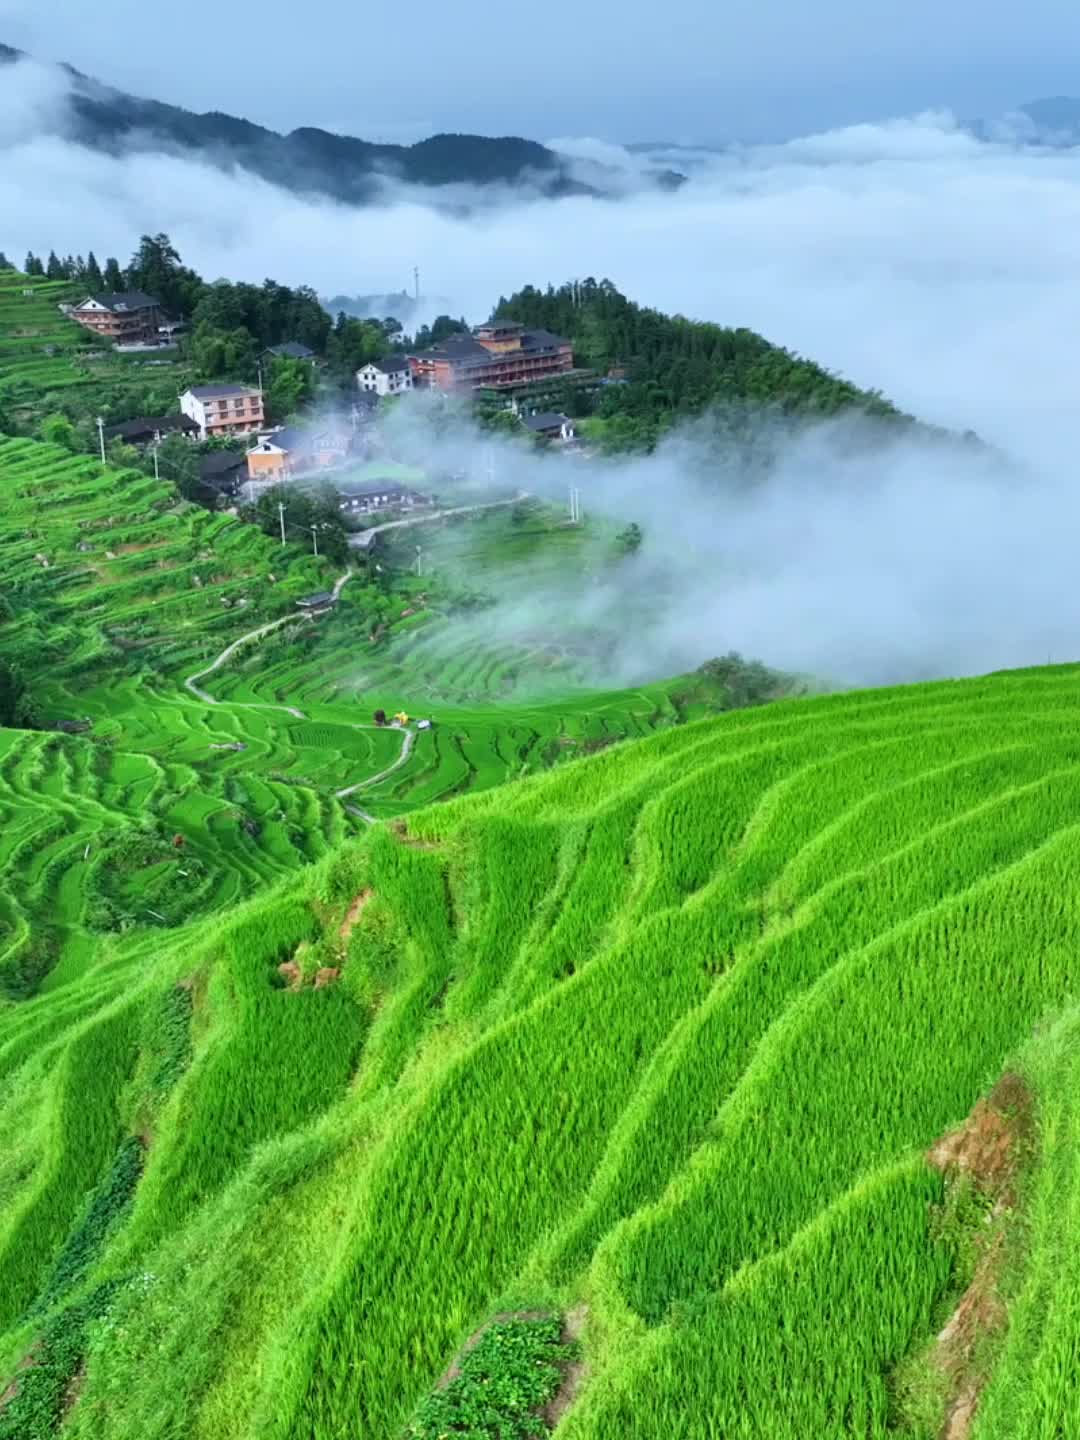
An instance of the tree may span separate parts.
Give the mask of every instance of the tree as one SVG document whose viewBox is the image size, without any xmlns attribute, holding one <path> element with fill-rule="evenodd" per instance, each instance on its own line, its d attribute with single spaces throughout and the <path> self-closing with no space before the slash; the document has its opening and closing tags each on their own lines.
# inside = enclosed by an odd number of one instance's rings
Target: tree
<svg viewBox="0 0 1080 1440">
<path fill-rule="evenodd" d="M 79 449 L 75 427 L 65 415 L 53 414 L 43 419 L 38 430 L 43 441 L 61 446 L 75 453 Z"/>
<path fill-rule="evenodd" d="M 32 701 L 22 676 L 19 671 L 7 662 L 0 661 L 0 727 L 34 728 L 36 721 Z"/>
<path fill-rule="evenodd" d="M 267 381 L 266 396 L 269 418 L 275 422 L 282 421 L 297 411 L 303 402 L 312 396 L 315 386 L 313 366 L 307 361 L 276 357 L 271 364 Z"/>
<path fill-rule="evenodd" d="M 218 494 L 214 488 L 205 484 L 201 477 L 200 451 L 181 434 L 173 433 L 164 437 L 158 448 L 158 464 L 161 477 L 173 483 L 181 496 L 191 502 L 212 510 L 217 508 Z M 148 451 L 142 458 L 143 468 L 153 474 L 153 451 Z"/>
<path fill-rule="evenodd" d="M 129 288 L 140 290 L 158 299 L 165 310 L 174 314 L 191 313 L 206 286 L 194 272 L 182 265 L 180 256 L 167 234 L 162 232 L 155 235 L 143 235 L 128 267 L 127 280 Z"/>
<path fill-rule="evenodd" d="M 205 321 L 197 326 L 187 342 L 187 349 L 192 362 L 202 378 L 237 377 L 249 378 L 254 376 L 257 364 L 256 344 L 250 332 L 242 326 L 228 331 L 219 330 Z"/>
<path fill-rule="evenodd" d="M 294 484 L 275 488 L 262 494 L 253 508 L 254 518 L 262 530 L 269 536 L 280 538 L 280 518 L 279 505 L 283 506 L 287 543 L 314 547 L 313 538 L 317 538 L 319 554 L 340 564 L 346 563 L 349 555 L 347 534 L 339 512 L 336 492 L 329 485 L 311 492 Z"/>
<path fill-rule="evenodd" d="M 31 252 L 28 252 L 24 263 L 23 272 L 28 276 L 38 276 L 43 277 L 45 273 L 44 267 L 40 259 Z"/>
<path fill-rule="evenodd" d="M 45 269 L 46 277 L 51 280 L 57 280 L 65 278 L 64 271 L 62 263 L 56 254 L 54 250 L 50 250 Z"/>
<path fill-rule="evenodd" d="M 93 251 L 91 250 L 87 257 L 83 281 L 88 291 L 92 294 L 100 293 L 105 288 L 102 273 Z"/>
<path fill-rule="evenodd" d="M 636 522 L 632 522 L 617 535 L 616 542 L 624 554 L 631 554 L 640 549 L 643 538 L 642 530 Z"/>
<path fill-rule="evenodd" d="M 0 271 L 11 271 L 15 269 L 13 263 L 9 261 L 6 255 L 3 251 L 0 251 Z"/>
<path fill-rule="evenodd" d="M 125 287 L 125 278 L 115 257 L 109 257 L 106 261 L 103 277 L 103 289 L 105 293 L 114 293 L 123 291 Z"/>
</svg>

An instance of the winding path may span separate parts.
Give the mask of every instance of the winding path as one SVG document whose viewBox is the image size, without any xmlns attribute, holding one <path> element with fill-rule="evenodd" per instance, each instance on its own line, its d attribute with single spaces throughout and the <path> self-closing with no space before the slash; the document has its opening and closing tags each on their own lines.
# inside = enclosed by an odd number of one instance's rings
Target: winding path
<svg viewBox="0 0 1080 1440">
<path fill-rule="evenodd" d="M 288 624 L 300 621 L 310 623 L 310 617 L 302 614 L 290 614 L 255 628 L 234 640 L 209 664 L 185 679 L 184 686 L 203 703 L 214 706 L 226 704 L 233 708 L 257 708 L 283 711 L 300 720 L 307 718 L 304 712 L 293 706 L 268 702 L 221 701 L 200 687 L 198 682 L 219 669 L 242 647 Z M 348 728 L 368 730 L 389 728 L 400 731 L 403 736 L 401 752 L 392 764 L 376 774 L 334 792 L 335 797 L 343 800 L 358 791 L 374 785 L 404 765 L 409 758 L 415 739 L 415 733 L 403 725 L 378 726 L 354 721 Z M 356 572 L 350 569 L 340 576 L 333 585 L 332 592 L 335 602 L 344 586 Z M 346 805 L 346 809 L 369 824 L 377 823 L 375 817 L 355 805 Z"/>
<path fill-rule="evenodd" d="M 377 536 L 387 531 L 429 523 L 447 517 L 478 512 L 515 504 L 529 497 L 529 492 L 520 489 L 514 496 L 500 500 L 438 510 L 403 519 L 387 522 L 350 536 L 348 543 L 353 550 L 369 551 Z"/>
</svg>

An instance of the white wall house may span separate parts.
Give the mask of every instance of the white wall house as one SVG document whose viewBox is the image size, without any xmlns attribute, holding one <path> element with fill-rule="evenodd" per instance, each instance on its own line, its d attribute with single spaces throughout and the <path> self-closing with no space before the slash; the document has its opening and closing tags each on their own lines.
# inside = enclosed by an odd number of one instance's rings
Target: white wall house
<svg viewBox="0 0 1080 1440">
<path fill-rule="evenodd" d="M 180 396 L 180 410 L 198 425 L 200 439 L 204 440 L 212 436 L 256 433 L 264 424 L 263 396 L 260 390 L 234 383 L 191 387 Z"/>
<path fill-rule="evenodd" d="M 403 356 L 392 356 L 365 364 L 357 373 L 357 384 L 360 389 L 382 396 L 391 396 L 413 389 L 411 370 L 407 358 Z"/>
</svg>

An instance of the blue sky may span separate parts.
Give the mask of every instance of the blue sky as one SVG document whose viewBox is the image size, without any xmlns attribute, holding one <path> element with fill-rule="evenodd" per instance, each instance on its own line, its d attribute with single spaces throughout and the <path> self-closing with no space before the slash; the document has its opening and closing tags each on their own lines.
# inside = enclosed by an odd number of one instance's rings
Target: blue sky
<svg viewBox="0 0 1080 1440">
<path fill-rule="evenodd" d="M 1029 0 L 1024 8 L 979 0 L 819 0 L 676 0 L 582 5 L 579 0 L 548 0 L 544 6 L 478 10 L 420 0 L 408 9 L 335 0 L 261 0 L 258 5 L 203 7 L 148 5 L 146 0 L 0 0 L 0 39 L 47 59 L 63 59 L 114 85 L 196 108 L 238 112 L 282 130 L 310 123 L 379 139 L 411 139 L 440 129 L 524 134 L 538 138 L 576 133 L 623 141 L 676 138 L 702 142 L 771 139 L 932 108 L 951 107 L 964 118 L 994 114 L 1039 95 L 1080 92 L 1080 7 L 1072 0 Z"/>
</svg>

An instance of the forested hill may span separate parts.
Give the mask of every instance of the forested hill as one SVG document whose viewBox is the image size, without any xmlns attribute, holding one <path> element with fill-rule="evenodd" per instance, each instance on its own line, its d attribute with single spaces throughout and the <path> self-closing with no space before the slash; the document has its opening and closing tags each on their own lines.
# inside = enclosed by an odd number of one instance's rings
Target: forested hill
<svg viewBox="0 0 1080 1440">
<path fill-rule="evenodd" d="M 670 315 L 639 305 L 620 293 L 611 282 L 590 279 L 543 291 L 530 286 L 498 302 L 494 315 L 573 338 L 577 364 L 622 375 L 626 383 L 608 386 L 594 409 L 598 417 L 609 421 L 612 434 L 630 448 L 650 442 L 676 421 L 709 410 L 773 409 L 783 415 L 831 416 L 849 410 L 895 425 L 912 426 L 918 423 L 875 390 L 864 389 L 744 328 L 731 328 Z"/>
<path fill-rule="evenodd" d="M 542 144 L 516 136 L 493 137 L 465 134 L 437 134 L 411 145 L 375 143 L 306 126 L 284 134 L 220 111 L 197 113 L 161 101 L 134 96 L 95 81 L 69 66 L 63 67 L 72 84 L 67 110 L 60 122 L 64 136 L 94 150 L 162 150 L 198 153 L 200 160 L 223 165 L 238 165 L 285 189 L 324 194 L 355 205 L 376 199 L 386 178 L 421 186 L 527 184 L 550 197 L 571 194 L 605 194 L 602 167 L 592 167 L 589 186 L 576 179 L 566 158 Z M 12 47 L 0 44 L 0 66 L 31 58 Z M 684 177 L 658 168 L 653 179 L 660 188 L 670 188 Z M 612 175 L 614 193 L 619 177 Z"/>
</svg>

